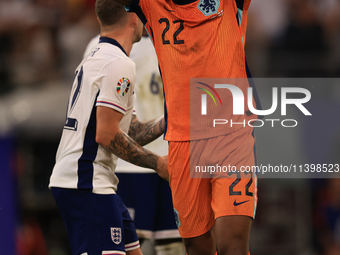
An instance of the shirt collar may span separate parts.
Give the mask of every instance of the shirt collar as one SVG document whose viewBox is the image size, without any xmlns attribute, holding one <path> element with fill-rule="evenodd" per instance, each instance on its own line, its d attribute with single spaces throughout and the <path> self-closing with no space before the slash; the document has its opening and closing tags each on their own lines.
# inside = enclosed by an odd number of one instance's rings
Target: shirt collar
<svg viewBox="0 0 340 255">
<path fill-rule="evenodd" d="M 109 43 L 113 45 L 118 47 L 119 48 L 124 52 L 127 57 L 128 55 L 120 44 L 114 39 L 107 37 L 100 37 L 99 42 L 100 43 Z"/>
</svg>

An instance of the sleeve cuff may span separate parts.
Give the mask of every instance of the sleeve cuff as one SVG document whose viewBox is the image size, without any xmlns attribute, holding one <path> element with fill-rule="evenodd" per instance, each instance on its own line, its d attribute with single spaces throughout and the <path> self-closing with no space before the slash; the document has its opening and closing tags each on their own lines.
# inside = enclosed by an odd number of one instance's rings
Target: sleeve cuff
<svg viewBox="0 0 340 255">
<path fill-rule="evenodd" d="M 111 108 L 118 111 L 119 112 L 125 115 L 126 111 L 126 109 L 116 104 L 110 102 L 104 101 L 97 101 L 96 104 L 96 106 L 102 106 L 106 107 Z"/>
</svg>

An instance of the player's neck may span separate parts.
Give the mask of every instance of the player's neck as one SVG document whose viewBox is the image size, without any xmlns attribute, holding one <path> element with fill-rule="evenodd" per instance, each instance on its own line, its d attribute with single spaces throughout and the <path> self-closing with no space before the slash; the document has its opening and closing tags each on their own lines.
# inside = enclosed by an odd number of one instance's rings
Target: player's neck
<svg viewBox="0 0 340 255">
<path fill-rule="evenodd" d="M 129 57 L 132 47 L 133 44 L 132 39 L 132 34 L 119 32 L 101 32 L 100 36 L 103 37 L 107 37 L 116 40 L 124 50 Z"/>
</svg>

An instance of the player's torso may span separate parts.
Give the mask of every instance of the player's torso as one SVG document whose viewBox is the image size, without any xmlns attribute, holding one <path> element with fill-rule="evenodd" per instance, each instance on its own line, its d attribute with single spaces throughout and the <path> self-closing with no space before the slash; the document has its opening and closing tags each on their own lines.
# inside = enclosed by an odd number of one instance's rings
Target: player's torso
<svg viewBox="0 0 340 255">
<path fill-rule="evenodd" d="M 184 5 L 177 5 L 171 0 L 159 0 L 152 2 L 158 6 L 152 8 L 159 10 L 152 13 L 153 18 L 148 20 L 150 33 L 157 53 L 165 89 L 166 102 L 169 121 L 167 140 L 189 140 L 190 90 L 190 78 L 216 78 L 221 77 L 246 78 L 245 58 L 243 36 L 236 17 L 237 13 L 237 6 L 235 0 L 203 0 Z"/>
<path fill-rule="evenodd" d="M 96 132 L 96 105 L 98 96 L 104 97 L 101 82 L 108 74 L 101 70 L 111 61 L 118 61 L 118 63 L 123 59 L 127 58 L 122 51 L 115 46 L 106 43 L 102 43 L 95 47 L 77 68 L 76 74 L 69 99 L 67 111 L 67 117 L 56 157 L 56 162 L 51 179 L 50 185 L 68 188 L 73 188 L 92 189 L 98 191 L 97 193 L 114 193 L 118 181 L 114 173 L 117 157 L 95 142 Z M 128 132 L 135 98 L 134 91 L 134 79 L 130 86 L 127 95 L 129 97 L 128 106 L 125 114 L 120 123 L 120 127 L 124 132 Z M 123 84 L 112 84 L 112 89 L 119 89 L 125 92 L 126 88 L 122 88 Z"/>
<path fill-rule="evenodd" d="M 136 98 L 135 107 L 138 119 L 141 121 L 147 121 L 152 119 L 157 118 L 163 114 L 163 107 L 164 103 L 162 79 L 159 72 L 157 56 L 153 47 L 152 42 L 149 37 L 143 37 L 140 42 L 136 43 L 133 47 L 131 52 L 130 57 L 136 64 L 136 82 L 135 91 L 137 96 Z"/>
</svg>

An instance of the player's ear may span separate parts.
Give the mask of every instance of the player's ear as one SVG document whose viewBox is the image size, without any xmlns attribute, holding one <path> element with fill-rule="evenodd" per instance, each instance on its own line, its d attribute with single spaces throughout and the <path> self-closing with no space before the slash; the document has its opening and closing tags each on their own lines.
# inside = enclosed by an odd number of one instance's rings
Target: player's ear
<svg viewBox="0 0 340 255">
<path fill-rule="evenodd" d="M 134 13 L 130 13 L 131 15 L 130 20 L 133 27 L 136 28 L 138 25 L 138 16 Z"/>
</svg>

